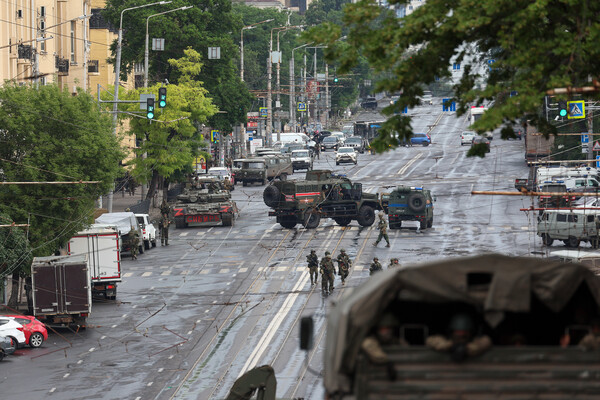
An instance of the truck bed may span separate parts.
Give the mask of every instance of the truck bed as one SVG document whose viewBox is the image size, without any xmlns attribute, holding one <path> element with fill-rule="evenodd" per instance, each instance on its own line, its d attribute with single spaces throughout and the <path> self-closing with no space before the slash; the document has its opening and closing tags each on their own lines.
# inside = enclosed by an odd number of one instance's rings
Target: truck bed
<svg viewBox="0 0 600 400">
<path fill-rule="evenodd" d="M 390 381 L 386 366 L 372 364 L 363 354 L 359 354 L 357 377 L 355 384 L 355 397 L 345 397 L 360 399 L 403 399 L 440 400 L 531 399 L 541 400 L 548 399 L 600 399 L 600 353 L 596 351 L 586 352 L 576 347 L 567 348 L 526 346 L 522 347 L 495 347 L 478 357 L 472 357 L 461 363 L 451 362 L 449 354 L 436 352 L 423 346 L 413 346 L 409 347 L 393 346 L 384 349 L 393 363 L 397 376 L 396 381 Z"/>
</svg>

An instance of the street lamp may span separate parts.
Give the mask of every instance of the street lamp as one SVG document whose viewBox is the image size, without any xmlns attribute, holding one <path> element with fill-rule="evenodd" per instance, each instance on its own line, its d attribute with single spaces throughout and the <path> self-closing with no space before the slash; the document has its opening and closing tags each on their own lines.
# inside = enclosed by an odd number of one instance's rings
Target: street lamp
<svg viewBox="0 0 600 400">
<path fill-rule="evenodd" d="M 259 22 L 246 26 L 245 26 L 241 29 L 240 50 L 241 52 L 240 57 L 241 61 L 240 70 L 240 76 L 242 81 L 244 81 L 244 50 L 243 35 L 243 31 L 246 30 L 252 29 L 257 26 L 264 23 L 272 22 L 275 19 L 270 19 Z"/>
<path fill-rule="evenodd" d="M 149 36 L 148 32 L 149 26 L 149 19 L 153 17 L 177 11 L 182 10 L 193 8 L 193 6 L 185 6 L 159 13 L 151 15 L 147 18 L 146 26 L 145 47 L 145 58 L 144 81 L 144 87 L 147 88 L 148 86 L 148 73 L 149 65 L 148 67 L 149 59 Z"/>
<path fill-rule="evenodd" d="M 289 100 L 290 116 L 292 127 L 293 132 L 297 132 L 296 119 L 295 94 L 295 66 L 294 51 L 309 45 L 309 43 L 297 47 L 292 50 L 292 55 L 289 68 L 290 70 L 290 93 Z"/>
<path fill-rule="evenodd" d="M 128 8 L 122 10 L 120 16 L 120 22 L 118 34 L 117 49 L 115 64 L 115 83 L 114 87 L 113 110 L 113 133 L 116 137 L 117 125 L 118 98 L 120 67 L 121 58 L 122 40 L 122 25 L 123 15 L 125 11 L 157 5 L 162 5 L 171 3 L 173 1 L 160 1 L 152 3 Z M 110 189 L 108 197 L 108 212 L 112 212 L 113 191 Z"/>
</svg>

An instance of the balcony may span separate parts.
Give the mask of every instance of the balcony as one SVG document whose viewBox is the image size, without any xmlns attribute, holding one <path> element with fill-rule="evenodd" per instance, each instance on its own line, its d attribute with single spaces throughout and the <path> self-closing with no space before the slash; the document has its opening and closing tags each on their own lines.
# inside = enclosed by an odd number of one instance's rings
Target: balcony
<svg viewBox="0 0 600 400">
<path fill-rule="evenodd" d="M 69 60 L 67 59 L 56 56 L 55 61 L 55 66 L 58 71 L 58 76 L 63 76 L 68 75 L 69 69 Z"/>
<path fill-rule="evenodd" d="M 98 74 L 99 72 L 99 60 L 89 60 L 88 63 L 88 73 L 93 74 Z"/>
<path fill-rule="evenodd" d="M 31 60 L 32 60 L 33 56 L 33 50 L 31 45 L 25 45 L 19 44 L 18 47 L 18 59 Z"/>
</svg>

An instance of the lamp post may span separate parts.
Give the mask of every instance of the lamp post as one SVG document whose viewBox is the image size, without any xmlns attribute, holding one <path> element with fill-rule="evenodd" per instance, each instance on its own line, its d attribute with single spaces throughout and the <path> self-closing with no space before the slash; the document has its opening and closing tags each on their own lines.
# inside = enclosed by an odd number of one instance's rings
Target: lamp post
<svg viewBox="0 0 600 400">
<path fill-rule="evenodd" d="M 122 42 L 122 27 L 123 15 L 125 11 L 157 5 L 162 5 L 171 3 L 173 1 L 161 1 L 128 8 L 122 10 L 120 16 L 120 22 L 118 34 L 117 47 L 117 51 L 115 63 L 115 83 L 114 87 L 113 110 L 113 134 L 116 135 L 117 127 L 117 121 L 119 81 L 121 56 Z M 110 189 L 108 196 L 108 212 L 112 212 L 113 191 Z"/>
<path fill-rule="evenodd" d="M 193 8 L 193 6 L 184 6 L 178 8 L 159 13 L 151 15 L 147 17 L 146 25 L 145 48 L 145 59 L 144 82 L 144 87 L 147 88 L 148 86 L 149 52 L 149 36 L 148 32 L 149 28 L 149 19 L 153 17 L 177 11 L 182 10 Z"/>
<path fill-rule="evenodd" d="M 297 132 L 296 119 L 295 94 L 295 66 L 294 51 L 301 48 L 308 46 L 308 44 L 304 44 L 293 49 L 292 51 L 292 55 L 289 68 L 290 70 L 290 94 L 289 98 L 290 118 L 292 124 L 292 128 L 293 132 Z"/>
</svg>

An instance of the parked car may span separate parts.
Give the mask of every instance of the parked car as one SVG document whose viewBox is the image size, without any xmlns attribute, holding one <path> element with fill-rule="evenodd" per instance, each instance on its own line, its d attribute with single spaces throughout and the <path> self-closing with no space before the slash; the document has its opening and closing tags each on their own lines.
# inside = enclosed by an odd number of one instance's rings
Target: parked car
<svg viewBox="0 0 600 400">
<path fill-rule="evenodd" d="M 377 109 L 378 105 L 377 99 L 374 97 L 368 97 L 361 103 L 361 107 L 364 109 L 373 109 L 373 110 Z"/>
<path fill-rule="evenodd" d="M 410 140 L 411 145 L 418 145 L 427 146 L 431 143 L 431 139 L 429 135 L 425 133 L 414 133 Z"/>
<path fill-rule="evenodd" d="M 229 168 L 225 167 L 212 167 L 208 169 L 207 175 L 216 177 L 217 178 L 222 181 L 224 181 L 226 177 L 228 177 L 231 184 L 231 190 L 233 191 L 234 190 L 235 180 L 234 182 L 235 177 L 234 176 L 231 172 Z"/>
<path fill-rule="evenodd" d="M 483 136 L 477 136 L 472 140 L 471 147 L 477 146 L 475 145 L 485 144 L 487 147 L 486 152 L 490 152 L 490 143 L 489 139 Z"/>
<path fill-rule="evenodd" d="M 7 317 L 0 317 L 0 336 L 11 337 L 16 343 L 16 347 L 24 346 L 27 342 L 24 332 L 24 327 L 13 318 Z"/>
<path fill-rule="evenodd" d="M 137 220 L 139 225 L 142 230 L 142 236 L 144 244 L 145 250 L 150 249 L 150 247 L 156 247 L 156 232 L 157 232 L 156 228 L 150 221 L 150 216 L 147 214 L 135 214 Z"/>
<path fill-rule="evenodd" d="M 296 150 L 292 151 L 291 156 L 292 166 L 294 172 L 301 169 L 312 170 L 313 168 L 313 159 L 310 150 L 306 149 L 302 149 L 300 150 Z"/>
<path fill-rule="evenodd" d="M 461 146 L 466 144 L 469 145 L 471 144 L 473 139 L 477 136 L 476 132 L 470 131 L 466 131 L 461 134 Z"/>
<path fill-rule="evenodd" d="M 48 333 L 45 324 L 44 324 L 33 316 L 17 315 L 2 315 L 0 318 L 8 318 L 12 319 L 18 323 L 22 325 L 25 337 L 25 341 L 29 346 L 33 348 L 37 348 L 41 346 L 48 338 Z"/>
<path fill-rule="evenodd" d="M 365 152 L 365 144 L 363 138 L 357 136 L 353 136 L 346 139 L 347 140 L 343 144 L 348 147 L 353 147 L 357 152 L 361 153 L 361 154 Z"/>
<path fill-rule="evenodd" d="M 328 149 L 337 150 L 340 144 L 340 141 L 338 137 L 334 136 L 326 136 L 321 143 L 321 149 L 322 151 L 326 151 Z"/>
<path fill-rule="evenodd" d="M 341 147 L 337 150 L 336 155 L 336 165 L 339 165 L 341 163 L 352 163 L 357 164 L 357 153 L 353 147 Z"/>
<path fill-rule="evenodd" d="M 16 343 L 10 337 L 0 336 L 0 361 L 7 355 L 13 354 L 16 349 Z"/>
<path fill-rule="evenodd" d="M 341 143 L 344 143 L 346 136 L 343 132 L 339 131 L 336 131 L 332 132 L 331 136 L 335 136 L 339 138 Z"/>
</svg>

